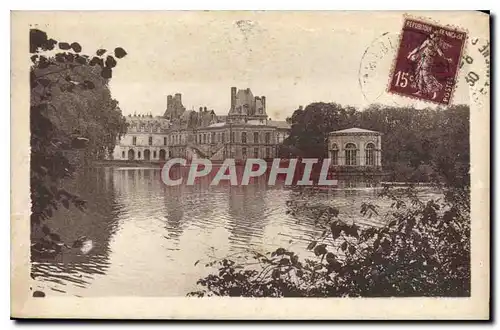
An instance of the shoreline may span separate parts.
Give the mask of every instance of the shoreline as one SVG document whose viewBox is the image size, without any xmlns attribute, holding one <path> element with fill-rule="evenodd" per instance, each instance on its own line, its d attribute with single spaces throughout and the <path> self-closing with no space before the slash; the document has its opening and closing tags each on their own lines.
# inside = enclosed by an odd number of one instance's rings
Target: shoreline
<svg viewBox="0 0 500 330">
<path fill-rule="evenodd" d="M 163 161 L 155 161 L 133 160 L 134 161 L 126 160 L 102 160 L 100 161 L 94 161 L 89 167 L 99 168 L 103 167 L 139 169 L 160 169 L 164 163 Z M 359 171 L 355 171 L 351 172 L 340 172 L 337 179 L 343 179 L 355 177 L 361 178 L 386 177 L 390 174 L 386 172 L 376 173 L 370 173 Z M 412 182 L 390 181 L 381 181 L 379 183 L 381 187 L 387 186 L 394 187 L 421 186 L 432 186 L 432 182 Z M 224 162 L 216 163 L 213 165 L 220 165 Z"/>
</svg>

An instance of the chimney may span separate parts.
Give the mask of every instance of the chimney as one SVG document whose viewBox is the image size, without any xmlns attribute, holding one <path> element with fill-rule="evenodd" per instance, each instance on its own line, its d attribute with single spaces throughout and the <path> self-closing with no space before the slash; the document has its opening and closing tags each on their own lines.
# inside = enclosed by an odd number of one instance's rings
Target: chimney
<svg viewBox="0 0 500 330">
<path fill-rule="evenodd" d="M 266 110 L 266 98 L 267 97 L 263 96 L 262 95 L 261 100 L 264 112 L 265 114 Z"/>
<path fill-rule="evenodd" d="M 175 96 L 175 106 L 177 107 L 181 107 L 182 103 L 181 99 L 181 95 L 180 93 L 176 93 Z"/>
<path fill-rule="evenodd" d="M 172 95 L 168 95 L 167 98 L 167 110 L 171 108 L 172 104 Z"/>
<path fill-rule="evenodd" d="M 207 110 L 207 107 L 204 107 L 204 112 L 208 111 Z"/>
<path fill-rule="evenodd" d="M 234 110 L 236 105 L 236 87 L 231 87 L 231 110 Z"/>
</svg>

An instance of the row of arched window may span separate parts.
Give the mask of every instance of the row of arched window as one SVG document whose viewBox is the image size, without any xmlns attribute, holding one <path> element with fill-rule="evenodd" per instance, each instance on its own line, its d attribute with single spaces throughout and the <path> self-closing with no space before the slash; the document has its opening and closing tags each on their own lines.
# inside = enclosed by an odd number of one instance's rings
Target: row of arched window
<svg viewBox="0 0 500 330">
<path fill-rule="evenodd" d="M 137 154 L 133 149 L 129 149 L 126 155 L 125 151 L 122 151 L 122 160 L 123 158 L 124 160 L 127 155 L 128 160 L 141 159 L 141 151 L 137 151 Z M 156 159 L 158 154 L 160 161 L 161 160 L 165 160 L 167 154 L 166 150 L 162 149 L 160 149 L 157 155 L 157 151 L 153 151 L 153 159 Z M 151 158 L 151 152 L 149 149 L 145 149 L 143 154 L 144 160 L 150 160 Z M 169 151 L 169 157 L 171 157 L 171 151 Z"/>
<path fill-rule="evenodd" d="M 344 148 L 345 165 L 350 166 L 354 166 L 359 165 L 358 154 L 358 149 L 354 143 L 347 143 Z M 376 166 L 375 153 L 375 143 L 368 143 L 365 147 L 365 165 L 370 166 Z M 331 158 L 332 165 L 339 165 L 339 150 L 337 145 L 333 144 L 331 151 Z"/>
</svg>

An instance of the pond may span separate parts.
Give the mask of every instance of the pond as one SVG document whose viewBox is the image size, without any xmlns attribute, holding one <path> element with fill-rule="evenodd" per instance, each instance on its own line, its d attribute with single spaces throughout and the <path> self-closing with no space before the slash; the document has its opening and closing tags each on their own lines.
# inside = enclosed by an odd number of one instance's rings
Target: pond
<svg viewBox="0 0 500 330">
<path fill-rule="evenodd" d="M 81 171 L 68 185 L 68 190 L 78 194 L 87 201 L 87 208 L 82 212 L 74 208 L 58 210 L 50 220 L 50 227 L 70 244 L 76 239 L 83 236 L 92 241 L 90 249 L 68 249 L 53 260 L 40 260 L 32 262 L 33 290 L 42 290 L 49 296 L 185 296 L 188 292 L 199 289 L 195 282 L 213 270 L 203 264 L 214 259 L 245 252 L 249 249 L 265 252 L 274 250 L 278 247 L 285 247 L 307 256 L 306 246 L 316 231 L 312 223 L 298 219 L 287 213 L 286 202 L 303 199 L 335 206 L 339 209 L 341 218 L 361 224 L 372 225 L 384 221 L 383 217 L 361 217 L 360 212 L 361 203 L 368 201 L 379 206 L 381 210 L 388 210 L 391 202 L 378 196 L 381 189 L 380 184 L 358 180 L 340 181 L 337 188 L 322 190 L 307 189 L 300 191 L 278 185 L 271 187 L 263 180 L 257 179 L 247 186 L 211 185 L 209 181 L 200 180 L 193 186 L 182 186 L 170 187 L 162 183 L 160 168 L 129 168 L 107 167 Z M 425 199 L 437 197 L 437 193 L 429 187 L 419 191 Z"/>
</svg>

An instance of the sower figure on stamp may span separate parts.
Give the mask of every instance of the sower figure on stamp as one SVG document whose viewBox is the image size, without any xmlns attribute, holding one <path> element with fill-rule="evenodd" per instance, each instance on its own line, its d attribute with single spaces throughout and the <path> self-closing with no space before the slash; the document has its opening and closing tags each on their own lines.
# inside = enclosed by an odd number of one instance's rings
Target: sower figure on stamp
<svg viewBox="0 0 500 330">
<path fill-rule="evenodd" d="M 431 95 L 433 100 L 437 94 L 442 88 L 442 84 L 437 80 L 432 71 L 435 57 L 440 56 L 450 63 L 452 62 L 452 59 L 445 56 L 441 48 L 446 49 L 452 46 L 441 40 L 435 32 L 432 32 L 429 36 L 423 43 L 408 54 L 407 58 L 411 61 L 416 63 L 415 78 L 412 86 L 418 90 L 413 94 L 420 96 L 424 94 Z"/>
</svg>

